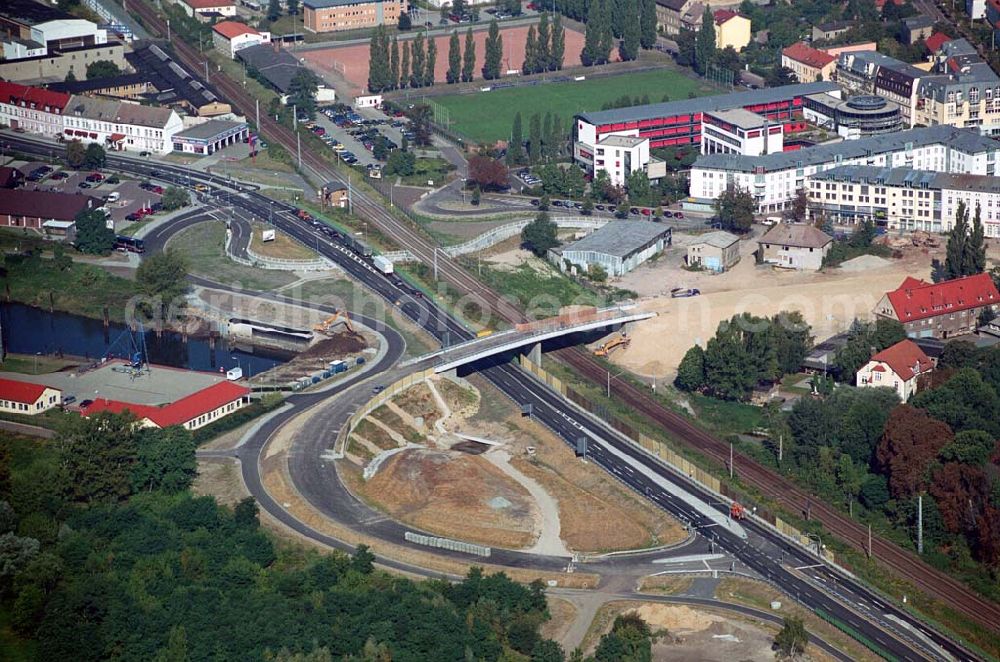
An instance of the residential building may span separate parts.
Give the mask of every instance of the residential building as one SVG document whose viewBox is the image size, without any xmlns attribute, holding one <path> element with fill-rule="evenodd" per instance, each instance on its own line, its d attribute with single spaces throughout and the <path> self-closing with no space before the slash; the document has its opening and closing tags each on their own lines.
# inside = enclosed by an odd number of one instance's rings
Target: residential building
<svg viewBox="0 0 1000 662">
<path fill-rule="evenodd" d="M 807 82 L 832 80 L 837 61 L 836 57 L 825 52 L 811 47 L 804 42 L 800 41 L 782 50 L 781 65 L 793 71 L 797 79 L 801 82 Z"/>
<path fill-rule="evenodd" d="M 819 24 L 812 27 L 811 36 L 812 41 L 829 41 L 834 39 L 850 30 L 855 24 L 855 22 L 846 20 L 835 21 Z"/>
<path fill-rule="evenodd" d="M 773 264 L 779 267 L 802 270 L 819 270 L 832 242 L 832 237 L 811 225 L 798 223 L 779 223 L 773 227 L 758 240 L 759 250 L 762 262 Z"/>
<path fill-rule="evenodd" d="M 175 4 L 181 8 L 190 17 L 208 18 L 217 17 L 231 17 L 236 15 L 236 8 L 234 0 L 176 0 Z"/>
<path fill-rule="evenodd" d="M 247 47 L 270 43 L 271 37 L 270 32 L 260 32 L 242 23 L 235 21 L 222 21 L 213 25 L 213 42 L 215 49 L 232 59 L 237 51 Z"/>
<path fill-rule="evenodd" d="M 200 155 L 209 155 L 228 146 L 245 141 L 249 138 L 249 129 L 246 122 L 215 119 L 200 123 L 175 133 L 172 138 L 173 150 L 179 152 Z"/>
<path fill-rule="evenodd" d="M 60 405 L 61 401 L 61 390 L 42 385 L 8 379 L 0 378 L 0 412 L 11 413 L 23 415 L 36 415 Z"/>
<path fill-rule="evenodd" d="M 970 216 L 978 206 L 986 237 L 1000 238 L 1000 179 L 993 176 L 943 173 L 902 168 L 888 168 L 858 165 L 847 165 L 810 175 L 808 189 L 810 216 L 821 216 L 835 223 L 852 224 L 866 219 L 891 230 L 920 231 L 943 233 L 953 229 L 959 205 L 963 203 Z"/>
<path fill-rule="evenodd" d="M 54 91 L 64 92 L 73 95 L 89 95 L 122 99 L 143 100 L 156 93 L 156 88 L 152 85 L 148 72 L 136 72 L 112 77 L 50 83 L 46 85 L 46 89 Z"/>
<path fill-rule="evenodd" d="M 320 199 L 321 205 L 339 208 L 347 208 L 349 205 L 349 190 L 339 182 L 329 182 L 320 188 L 317 195 Z"/>
<path fill-rule="evenodd" d="M 965 3 L 966 11 L 970 19 L 974 21 L 985 18 L 986 16 L 986 0 L 966 0 Z"/>
<path fill-rule="evenodd" d="M 872 52 L 877 51 L 877 43 L 873 41 L 858 42 L 833 46 L 825 46 L 819 50 L 837 58 L 843 53 L 864 52 Z"/>
<path fill-rule="evenodd" d="M 903 324 L 908 336 L 912 338 L 932 338 L 944 339 L 971 333 L 977 328 L 979 317 L 985 308 L 995 311 L 1000 299 L 1000 294 L 989 274 L 984 273 L 937 283 L 930 283 L 910 277 L 905 278 L 899 288 L 884 295 L 874 309 L 874 314 L 878 317 L 896 320 Z"/>
<path fill-rule="evenodd" d="M 173 150 L 172 136 L 183 129 L 183 123 L 178 114 L 169 108 L 148 106 L 122 101 L 107 100 L 77 95 L 73 96 L 64 113 L 64 138 L 98 143 L 113 150 L 144 151 L 166 154 Z"/>
<path fill-rule="evenodd" d="M 657 26 L 666 35 L 674 35 L 679 34 L 682 28 L 682 24 L 681 17 L 688 12 L 693 4 L 700 4 L 693 0 L 656 0 Z"/>
<path fill-rule="evenodd" d="M 716 48 L 720 50 L 730 47 L 739 52 L 749 44 L 752 36 L 750 19 L 730 9 L 720 9 L 713 12 L 715 27 Z"/>
<path fill-rule="evenodd" d="M 856 374 L 856 386 L 860 388 L 893 388 L 899 396 L 901 402 L 906 402 L 918 389 L 918 377 L 933 370 L 934 363 L 913 340 L 905 339 L 874 355 Z"/>
<path fill-rule="evenodd" d="M 162 407 L 98 398 L 86 407 L 81 407 L 81 414 L 86 417 L 99 412 L 120 413 L 128 410 L 137 418 L 141 426 L 163 428 L 175 425 L 179 425 L 189 430 L 199 429 L 240 409 L 249 403 L 250 389 L 229 381 L 222 381 Z"/>
<path fill-rule="evenodd" d="M 45 54 L 13 60 L 0 61 L 0 77 L 8 81 L 25 82 L 52 82 L 63 81 L 71 71 L 78 80 L 85 80 L 87 67 L 97 61 L 110 61 L 121 69 L 127 69 L 124 44 L 113 40 L 105 43 L 74 48 L 54 49 Z"/>
<path fill-rule="evenodd" d="M 597 145 L 593 157 L 593 173 L 595 177 L 600 171 L 607 172 L 613 186 L 622 186 L 626 185 L 628 177 L 636 171 L 643 170 L 650 161 L 649 150 L 649 139 L 622 135 L 609 135 L 601 140 Z"/>
<path fill-rule="evenodd" d="M 926 15 L 918 15 L 902 19 L 900 26 L 900 40 L 906 44 L 913 44 L 921 40 L 925 40 L 932 35 L 934 23 L 933 19 Z"/>
<path fill-rule="evenodd" d="M 721 154 L 710 154 L 699 157 L 691 169 L 690 180 L 690 195 L 697 200 L 713 201 L 732 185 L 751 192 L 761 213 L 781 211 L 790 207 L 797 191 L 808 187 L 808 179 L 817 173 L 844 165 L 866 165 L 893 168 L 906 168 L 958 174 L 995 175 L 1000 144 L 971 130 L 944 126 L 935 126 L 908 130 L 847 141 L 823 144 L 796 151 L 752 157 Z"/>
<path fill-rule="evenodd" d="M 925 40 L 925 46 L 932 55 L 938 54 L 944 44 L 952 40 L 952 37 L 942 32 L 935 31 L 932 35 Z"/>
<path fill-rule="evenodd" d="M 351 30 L 386 25 L 396 25 L 401 14 L 408 11 L 408 0 L 304 0 L 302 4 L 304 12 L 304 26 L 307 31 L 318 33 Z"/>
<path fill-rule="evenodd" d="M 280 94 L 282 103 L 286 103 L 291 89 L 292 80 L 302 69 L 302 65 L 294 55 L 280 47 L 277 43 L 269 45 L 250 46 L 237 51 L 236 58 L 255 71 L 262 80 Z M 321 78 L 318 83 L 316 98 L 318 103 L 333 103 L 336 99 L 335 88 L 327 87 Z"/>
<path fill-rule="evenodd" d="M 61 135 L 63 131 L 63 115 L 70 100 L 70 95 L 8 82 L 0 82 L 0 122 L 15 130 L 21 130 L 50 137 Z"/>
<path fill-rule="evenodd" d="M 698 265 L 710 271 L 721 272 L 728 270 L 740 261 L 740 254 L 739 237 L 730 233 L 722 231 L 716 231 L 700 235 L 695 238 L 694 242 L 688 245 L 686 259 L 689 266 Z"/>
<path fill-rule="evenodd" d="M 575 119 L 578 140 L 574 147 L 574 154 L 577 161 L 590 167 L 597 143 L 607 135 L 616 134 L 649 138 L 649 149 L 679 145 L 697 145 L 701 142 L 703 113 L 708 112 L 742 109 L 761 115 L 774 124 L 782 124 L 784 134 L 803 130 L 807 125 L 800 115 L 804 97 L 809 94 L 824 92 L 837 95 L 839 90 L 836 84 L 829 82 L 809 83 L 705 97 L 578 114 Z"/>
<path fill-rule="evenodd" d="M 10 227 L 40 230 L 47 221 L 69 222 L 74 220 L 79 212 L 101 206 L 94 198 L 80 193 L 67 193 L 21 189 L 5 190 L 0 197 L 0 227 Z"/>
<path fill-rule="evenodd" d="M 773 123 L 761 115 L 738 108 L 736 109 L 704 112 L 702 118 L 701 154 L 735 154 L 755 156 L 783 151 L 783 129 L 781 123 Z"/>
<path fill-rule="evenodd" d="M 955 39 L 944 42 L 935 57 L 933 72 L 922 77 L 917 88 L 917 103 L 913 122 L 929 126 L 940 124 L 977 129 L 986 135 L 1000 135 L 1000 79 L 988 64 L 981 59 L 973 46 L 963 39 Z"/>
<path fill-rule="evenodd" d="M 803 112 L 804 118 L 813 124 L 835 132 L 842 137 L 849 140 L 903 130 L 904 126 L 901 110 L 898 104 L 878 96 L 870 95 L 858 96 L 845 100 L 823 93 L 805 97 Z"/>
<path fill-rule="evenodd" d="M 584 238 L 549 252 L 549 258 L 563 270 L 567 269 L 566 262 L 586 270 L 594 266 L 600 266 L 609 276 L 616 277 L 629 272 L 670 245 L 672 238 L 671 229 L 663 224 L 646 221 L 611 221 Z"/>
</svg>

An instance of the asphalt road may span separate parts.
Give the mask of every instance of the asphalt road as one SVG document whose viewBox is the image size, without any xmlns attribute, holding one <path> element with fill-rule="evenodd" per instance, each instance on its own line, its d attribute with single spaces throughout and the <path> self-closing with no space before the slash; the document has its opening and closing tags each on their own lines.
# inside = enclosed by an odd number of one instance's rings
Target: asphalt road
<svg viewBox="0 0 1000 662">
<path fill-rule="evenodd" d="M 680 487 L 711 504 L 716 497 L 649 456 L 602 423 L 581 412 L 516 366 L 504 364 L 484 368 L 481 372 L 517 404 L 532 404 L 534 417 L 572 444 L 582 435 L 588 437 L 588 457 L 619 479 L 669 512 L 689 522 L 709 541 L 814 610 L 820 610 L 866 637 L 890 655 L 903 660 L 936 659 L 976 659 L 972 654 L 895 606 L 867 586 L 825 564 L 798 545 L 790 543 L 774 531 L 751 519 L 742 524 L 749 537 L 743 539 L 721 527 L 704 525 L 704 517 L 675 497 Z M 446 345 L 452 341 L 470 338 L 472 334 L 433 303 L 399 287 L 346 247 L 316 234 L 313 229 L 294 218 L 286 205 L 273 202 L 254 192 L 252 187 L 239 185 L 239 195 L 213 189 L 211 196 L 224 205 L 238 205 L 250 212 L 264 216 L 273 208 L 282 210 L 274 216 L 274 225 L 305 242 L 342 267 L 351 276 L 386 299 Z M 113 155 L 109 164 L 181 184 L 195 180 L 227 185 L 229 180 L 172 166 L 156 165 Z M 248 454 L 241 463 L 249 487 L 260 491 L 261 505 L 284 522 L 289 515 L 253 482 L 259 468 Z M 240 453 L 253 453 L 279 424 L 282 417 L 274 417 Z M 316 463 L 318 458 L 294 450 L 290 468 Z M 297 487 L 309 489 L 310 483 L 291 470 Z M 19 137 L 9 140 L 31 150 L 31 142 Z M 397 567 L 403 565 L 386 558 L 386 565 Z M 51 144 L 42 143 L 43 154 L 51 150 Z M 327 393 L 304 397 L 326 398 Z M 724 511 L 725 504 L 712 504 Z"/>
</svg>

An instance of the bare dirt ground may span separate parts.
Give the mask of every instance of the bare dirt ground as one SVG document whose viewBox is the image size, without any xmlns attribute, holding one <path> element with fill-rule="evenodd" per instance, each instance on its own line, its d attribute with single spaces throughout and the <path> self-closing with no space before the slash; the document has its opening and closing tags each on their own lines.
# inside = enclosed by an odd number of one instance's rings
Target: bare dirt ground
<svg viewBox="0 0 1000 662">
<path fill-rule="evenodd" d="M 332 336 L 324 337 L 286 363 L 278 365 L 267 373 L 267 379 L 280 382 L 293 380 L 328 368 L 330 362 L 334 360 L 344 360 L 351 364 L 368 347 L 375 347 L 378 343 L 374 335 L 363 333 L 350 333 L 343 329 Z"/>
<path fill-rule="evenodd" d="M 324 74 L 334 75 L 344 79 L 359 92 L 367 86 L 369 63 L 369 45 L 365 43 L 303 52 L 302 56 L 308 64 Z M 503 66 L 510 69 L 521 69 L 524 57 L 528 26 L 501 28 L 504 49 Z M 435 68 L 435 81 L 445 81 L 448 65 L 448 53 L 450 34 L 435 37 L 438 55 Z M 565 31 L 565 62 L 577 61 L 584 42 L 584 35 L 567 27 Z M 473 33 L 477 63 L 485 62 L 485 44 L 487 33 L 484 29 Z M 475 79 L 481 78 L 481 66 L 476 66 Z M 464 49 L 465 27 L 459 29 Z M 617 49 L 612 55 L 612 60 L 617 60 Z M 401 39 L 401 43 L 410 43 Z"/>
<path fill-rule="evenodd" d="M 906 251 L 903 258 L 876 269 L 846 272 L 836 269 L 819 272 L 781 271 L 753 264 L 752 257 L 745 257 L 731 271 L 718 275 L 680 269 L 681 248 L 676 246 L 654 264 L 640 268 L 616 285 L 656 294 L 642 302 L 643 309 L 658 312 L 658 317 L 634 325 L 631 346 L 613 355 L 613 362 L 641 375 L 671 378 L 685 352 L 695 343 L 704 345 L 714 334 L 719 323 L 743 312 L 770 316 L 782 311 L 799 310 L 812 328 L 814 337 L 822 339 L 847 329 L 854 318 L 870 319 L 872 309 L 887 290 L 895 289 L 907 275 L 929 279 L 931 258 L 939 255 L 914 249 Z M 703 294 L 693 298 L 674 299 L 658 294 L 674 287 L 698 287 Z"/>
<path fill-rule="evenodd" d="M 540 632 L 542 637 L 562 642 L 577 615 L 577 609 L 570 601 L 552 596 L 546 596 L 548 607 L 551 618 L 542 625 Z"/>
<path fill-rule="evenodd" d="M 192 486 L 192 491 L 195 495 L 202 496 L 206 495 L 215 497 L 220 504 L 232 506 L 249 495 L 242 480 L 238 463 L 229 459 L 198 459 L 198 474 Z"/>
</svg>

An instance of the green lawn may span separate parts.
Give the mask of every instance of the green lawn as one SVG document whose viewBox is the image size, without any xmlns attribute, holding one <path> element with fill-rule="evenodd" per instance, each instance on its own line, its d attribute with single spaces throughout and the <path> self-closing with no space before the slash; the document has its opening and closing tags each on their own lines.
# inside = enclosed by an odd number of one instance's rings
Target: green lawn
<svg viewBox="0 0 1000 662">
<path fill-rule="evenodd" d="M 529 128 L 528 116 L 536 112 L 544 114 L 550 110 L 562 117 L 562 128 L 568 129 L 575 113 L 600 110 L 604 104 L 615 100 L 627 94 L 633 97 L 647 95 L 652 102 L 660 102 L 665 94 L 672 100 L 686 99 L 692 93 L 699 96 L 715 93 L 716 89 L 670 69 L 618 75 L 577 82 L 547 83 L 541 85 L 435 98 L 435 102 L 448 109 L 451 128 L 475 142 L 488 142 L 509 137 L 514 117 L 519 110 L 522 114 L 525 138 Z"/>
</svg>

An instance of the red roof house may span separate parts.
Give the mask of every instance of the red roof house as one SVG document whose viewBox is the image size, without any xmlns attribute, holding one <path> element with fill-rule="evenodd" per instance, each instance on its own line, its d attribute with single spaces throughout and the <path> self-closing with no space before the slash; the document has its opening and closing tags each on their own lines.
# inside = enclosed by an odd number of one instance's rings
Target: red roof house
<svg viewBox="0 0 1000 662">
<path fill-rule="evenodd" d="M 989 274 L 979 274 L 937 283 L 930 283 L 908 276 L 897 289 L 887 293 L 877 305 L 874 312 L 878 316 L 897 320 L 902 323 L 911 337 L 926 337 L 945 338 L 970 333 L 977 327 L 979 315 L 984 308 L 997 306 L 1000 302 L 1000 294 Z"/>
<path fill-rule="evenodd" d="M 0 104 L 7 104 L 15 106 L 45 111 L 55 114 L 62 114 L 70 99 L 69 93 L 51 91 L 43 88 L 32 87 L 9 82 L 0 82 Z"/>
<path fill-rule="evenodd" d="M 163 428 L 173 425 L 181 425 L 190 430 L 197 429 L 243 407 L 251 390 L 229 381 L 223 381 L 169 404 L 162 406 L 142 405 L 107 399 L 97 399 L 81 410 L 82 415 L 87 416 L 99 412 L 121 413 L 127 409 L 148 426 Z"/>
<path fill-rule="evenodd" d="M 931 53 L 937 53 L 945 43 L 952 40 L 951 37 L 941 32 L 935 31 L 930 37 L 926 39 L 924 43 Z"/>
<path fill-rule="evenodd" d="M 713 12 L 714 20 L 716 25 L 721 25 L 727 21 L 739 15 L 737 12 L 727 9 L 720 9 Z"/>
<path fill-rule="evenodd" d="M 917 377 L 932 370 L 934 366 L 933 362 L 913 340 L 906 339 L 873 355 L 868 363 L 857 372 L 857 387 L 881 387 L 894 388 L 904 403 L 917 389 Z"/>
<path fill-rule="evenodd" d="M 257 30 L 245 24 L 235 21 L 222 21 L 213 26 L 212 30 L 229 40 L 247 34 L 256 35 L 260 34 Z"/>
<path fill-rule="evenodd" d="M 0 378 L 0 411 L 29 415 L 35 415 L 60 404 L 61 400 L 61 391 L 44 385 L 8 379 Z"/>
</svg>

